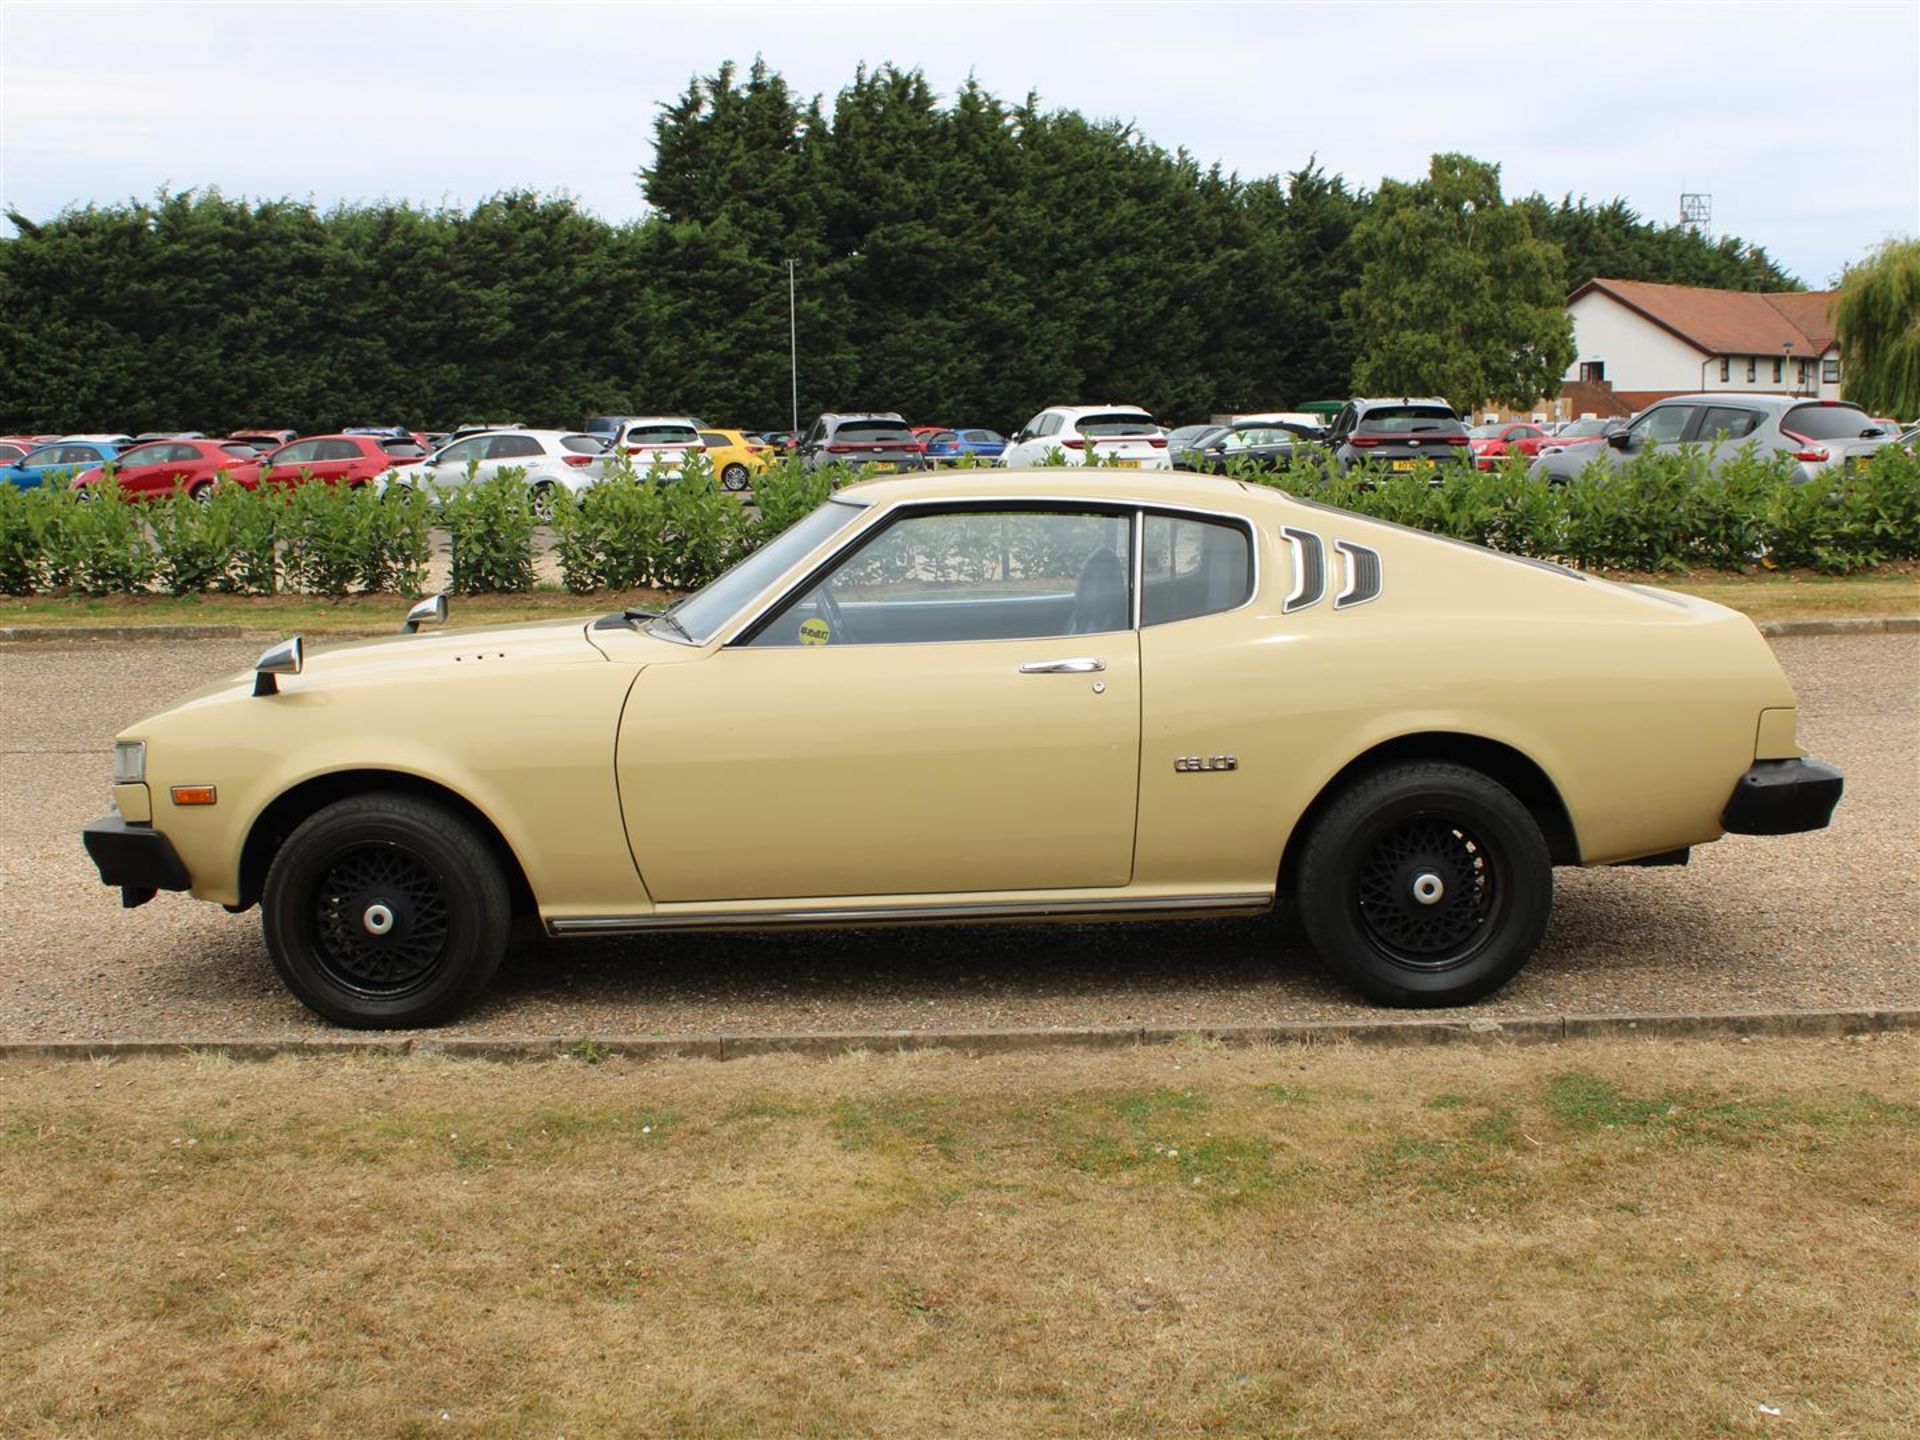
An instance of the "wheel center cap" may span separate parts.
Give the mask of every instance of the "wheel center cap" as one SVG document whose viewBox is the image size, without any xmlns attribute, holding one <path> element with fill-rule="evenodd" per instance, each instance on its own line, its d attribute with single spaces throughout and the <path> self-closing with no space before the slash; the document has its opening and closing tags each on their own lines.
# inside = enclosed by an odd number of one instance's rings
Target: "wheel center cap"
<svg viewBox="0 0 1920 1440">
<path fill-rule="evenodd" d="M 1446 892 L 1445 884 L 1439 876 L 1429 871 L 1421 873 L 1414 878 L 1411 889 L 1413 897 L 1420 904 L 1430 906 L 1438 903 L 1443 899 Z"/>
<path fill-rule="evenodd" d="M 367 906 L 362 917 L 362 923 L 367 932 L 375 936 L 384 936 L 392 930 L 395 919 L 392 909 L 384 903 L 376 902 Z"/>
</svg>

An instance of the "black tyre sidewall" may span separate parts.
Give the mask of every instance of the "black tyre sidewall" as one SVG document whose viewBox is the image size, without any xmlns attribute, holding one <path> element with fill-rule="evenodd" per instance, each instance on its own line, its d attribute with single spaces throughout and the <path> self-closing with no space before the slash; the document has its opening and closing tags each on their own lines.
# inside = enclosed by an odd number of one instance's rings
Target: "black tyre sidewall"
<svg viewBox="0 0 1920 1440">
<path fill-rule="evenodd" d="M 404 795 L 382 794 L 350 798 L 317 812 L 294 831 L 274 858 L 262 895 L 262 929 L 273 966 L 295 997 L 322 1017 L 344 1026 L 366 1029 L 413 1028 L 439 1024 L 465 1010 L 491 980 L 503 955 L 512 914 L 507 885 L 487 844 L 464 819 L 443 806 Z M 320 957 L 314 909 L 320 884 L 336 860 L 353 847 L 392 844 L 425 865 L 439 883 L 447 900 L 449 929 L 440 968 L 418 989 L 392 999 L 355 993 L 330 975 Z"/>
<path fill-rule="evenodd" d="M 1463 767 L 1436 763 L 1399 766 L 1373 774 L 1347 790 L 1318 821 L 1303 853 L 1297 896 L 1301 921 L 1318 954 L 1342 977 L 1378 1003 L 1414 1008 L 1466 1005 L 1501 988 L 1530 960 L 1545 931 L 1552 900 L 1551 860 L 1538 824 L 1518 799 L 1491 779 Z M 1488 933 L 1470 956 L 1445 970 L 1425 971 L 1398 964 L 1372 935 L 1360 913 L 1357 895 L 1359 866 L 1373 845 L 1393 824 L 1420 815 L 1446 816 L 1458 821 L 1485 844 L 1495 870 L 1495 912 Z"/>
<path fill-rule="evenodd" d="M 722 469 L 722 485 L 727 491 L 740 492 L 747 490 L 749 477 L 746 467 L 738 462 L 732 462 Z"/>
</svg>

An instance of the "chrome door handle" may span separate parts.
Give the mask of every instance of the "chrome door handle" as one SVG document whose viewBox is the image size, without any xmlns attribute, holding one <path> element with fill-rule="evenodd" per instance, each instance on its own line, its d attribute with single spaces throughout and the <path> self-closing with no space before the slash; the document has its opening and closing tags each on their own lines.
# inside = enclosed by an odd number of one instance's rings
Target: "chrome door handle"
<svg viewBox="0 0 1920 1440">
<path fill-rule="evenodd" d="M 1101 672 L 1107 668 L 1104 659 L 1083 657 L 1066 659 L 1023 663 L 1019 668 L 1019 674 L 1081 674 Z"/>
</svg>

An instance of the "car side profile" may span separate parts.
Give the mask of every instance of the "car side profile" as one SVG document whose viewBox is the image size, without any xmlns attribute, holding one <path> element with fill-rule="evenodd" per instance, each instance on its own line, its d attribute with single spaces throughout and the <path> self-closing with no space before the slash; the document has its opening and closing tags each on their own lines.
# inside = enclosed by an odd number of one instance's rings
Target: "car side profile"
<svg viewBox="0 0 1920 1440">
<path fill-rule="evenodd" d="M 423 463 L 428 452 L 409 436 L 399 439 L 385 433 L 344 433 L 303 438 L 269 452 L 262 460 L 260 482 L 270 487 L 289 488 L 309 482 L 356 489 L 374 483 L 387 473 Z"/>
<path fill-rule="evenodd" d="M 550 518 L 553 506 L 562 495 L 575 496 L 603 478 L 608 450 L 604 437 L 578 432 L 516 429 L 494 433 L 483 433 L 456 440 L 425 459 L 386 470 L 375 483 L 383 496 L 418 490 L 429 493 L 486 481 L 509 469 L 522 473 L 530 488 L 534 512 L 541 519 Z"/>
<path fill-rule="evenodd" d="M 1530 459 L 1538 455 L 1543 447 L 1553 442 L 1554 437 L 1542 426 L 1527 422 L 1506 422 L 1475 427 L 1469 431 L 1470 447 L 1476 467 L 1483 470 L 1492 469 L 1512 455 L 1523 455 Z"/>
<path fill-rule="evenodd" d="M 46 484 L 67 485 L 77 476 L 97 469 L 118 456 L 122 447 L 109 442 L 68 438 L 37 446 L 0 470 L 0 478 L 20 489 L 30 489 Z"/>
<path fill-rule="evenodd" d="M 1092 457 L 1101 463 L 1124 469 L 1171 469 L 1172 463 L 1167 435 L 1145 408 L 1129 405 L 1079 406 L 1054 406 L 1038 413 L 1010 438 L 998 461 L 1007 468 L 1024 468 L 1045 463 L 1083 465 Z"/>
<path fill-rule="evenodd" d="M 1714 474 L 1736 456 L 1750 452 L 1762 459 L 1784 455 L 1792 458 L 1794 479 L 1801 484 L 1827 469 L 1849 470 L 1894 438 L 1859 407 L 1847 402 L 1765 393 L 1711 392 L 1667 398 L 1648 407 L 1624 426 L 1607 434 L 1602 443 L 1544 452 L 1528 473 L 1549 483 L 1564 484 L 1576 480 L 1589 464 L 1618 470 L 1642 454 L 1678 452 L 1693 446 L 1701 455 L 1708 472 Z"/>
<path fill-rule="evenodd" d="M 135 907 L 165 888 L 239 910 L 258 905 L 272 964 L 301 1002 L 343 1026 L 433 1025 L 472 1005 L 494 976 L 516 912 L 560 938 L 721 929 L 1249 915 L 1290 898 L 1322 960 L 1368 997 L 1397 1006 L 1463 1005 L 1506 984 L 1532 956 L 1549 918 L 1555 865 L 1671 864 L 1726 833 L 1776 835 L 1825 826 L 1843 781 L 1799 749 L 1793 690 L 1747 618 L 1701 599 L 1590 578 L 1234 482 L 1058 467 L 1036 472 L 954 471 L 849 486 L 672 610 L 398 637 L 309 655 L 295 636 L 237 675 L 125 730 L 114 743 L 114 811 L 83 832 L 102 879 Z M 436 600 L 419 605 L 407 628 L 446 614 Z"/>
<path fill-rule="evenodd" d="M 216 483 L 232 483 L 251 489 L 258 485 L 261 458 L 251 446 L 228 440 L 186 439 L 149 442 L 121 451 L 112 462 L 114 482 L 129 499 L 151 501 L 181 493 L 198 502 L 210 501 Z M 107 471 L 105 467 L 80 472 L 71 481 L 73 488 L 86 494 L 104 482 Z"/>
<path fill-rule="evenodd" d="M 716 480 L 726 491 L 741 492 L 750 489 L 754 478 L 765 471 L 771 461 L 772 447 L 740 430 L 704 428 L 698 431 L 708 463 Z"/>
</svg>

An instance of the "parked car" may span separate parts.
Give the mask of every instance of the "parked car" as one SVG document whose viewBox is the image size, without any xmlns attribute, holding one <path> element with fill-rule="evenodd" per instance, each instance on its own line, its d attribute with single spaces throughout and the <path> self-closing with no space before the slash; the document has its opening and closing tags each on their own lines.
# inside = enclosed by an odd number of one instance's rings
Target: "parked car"
<svg viewBox="0 0 1920 1440">
<path fill-rule="evenodd" d="M 1175 468 L 1225 474 L 1232 463 L 1248 464 L 1261 469 L 1283 468 L 1291 463 L 1298 447 L 1315 442 L 1322 432 L 1317 425 L 1299 425 L 1262 422 L 1244 422 L 1221 428 L 1204 436 L 1182 456 L 1175 456 Z"/>
<path fill-rule="evenodd" d="M 761 440 L 781 454 L 789 454 L 797 450 L 801 432 L 788 430 L 772 430 L 760 432 Z"/>
<path fill-rule="evenodd" d="M 902 416 L 893 412 L 870 413 L 824 414 L 815 420 L 802 439 L 797 451 L 807 470 L 818 470 L 829 465 L 870 466 L 894 472 L 926 469 L 930 464 Z"/>
<path fill-rule="evenodd" d="M 43 484 L 66 485 L 77 475 L 93 470 L 116 458 L 122 447 L 106 441 L 75 438 L 68 438 L 41 445 L 0 470 L 0 477 L 18 488 L 31 489 Z"/>
<path fill-rule="evenodd" d="M 654 417 L 622 415 L 589 416 L 580 428 L 580 432 L 603 436 L 612 445 L 628 426 L 637 423 L 643 423 Z M 698 417 L 684 417 L 696 430 L 714 428 Z"/>
<path fill-rule="evenodd" d="M 399 492 L 424 489 L 431 497 L 434 491 L 486 480 L 508 467 L 522 470 L 531 489 L 535 514 L 543 520 L 549 518 L 561 493 L 574 497 L 603 478 L 608 451 L 604 437 L 577 432 L 519 429 L 458 439 L 418 464 L 388 470 L 377 482 L 382 497 Z"/>
<path fill-rule="evenodd" d="M 1502 422 L 1475 427 L 1469 431 L 1469 446 L 1477 468 L 1484 470 L 1492 469 L 1513 454 L 1533 458 L 1554 439 L 1544 427 L 1527 422 Z"/>
<path fill-rule="evenodd" d="M 1686 446 L 1698 446 L 1709 474 L 1718 472 L 1731 459 L 1752 447 L 1761 458 L 1785 454 L 1794 459 L 1794 480 L 1801 483 L 1828 468 L 1850 468 L 1891 439 L 1857 404 L 1765 393 L 1713 392 L 1673 397 L 1653 404 L 1598 446 L 1584 446 L 1542 454 L 1528 473 L 1550 483 L 1564 484 L 1578 477 L 1590 463 L 1619 468 L 1643 453 L 1677 451 Z"/>
<path fill-rule="evenodd" d="M 210 438 L 204 432 L 194 431 L 178 431 L 174 432 L 143 432 L 133 437 L 133 443 L 140 444 L 165 440 L 193 440 Z"/>
<path fill-rule="evenodd" d="M 1168 432 L 1168 448 L 1172 467 L 1176 469 L 1198 469 L 1196 451 L 1209 440 L 1224 434 L 1231 428 L 1224 424 L 1208 423 L 1178 427 Z"/>
<path fill-rule="evenodd" d="M 115 484 L 128 498 L 151 502 L 181 492 L 201 504 L 210 501 L 215 484 L 224 481 L 251 489 L 257 487 L 261 461 L 253 447 L 228 440 L 189 439 L 157 441 L 134 446 L 118 453 L 112 461 Z M 104 467 L 81 471 L 70 484 L 85 496 L 102 483 L 106 472 Z"/>
<path fill-rule="evenodd" d="M 0 465 L 11 465 L 21 460 L 33 449 L 38 448 L 31 439 L 23 440 L 0 439 Z"/>
<path fill-rule="evenodd" d="M 1464 457 L 1470 450 L 1469 434 L 1450 404 L 1441 398 L 1363 398 L 1348 401 L 1335 418 L 1325 440 L 1344 471 L 1366 462 L 1397 472 L 1432 471 L 1436 466 Z"/>
<path fill-rule="evenodd" d="M 1539 454 L 1589 444 L 1599 444 L 1610 434 L 1625 427 L 1628 419 L 1621 417 L 1583 419 L 1566 422 L 1559 427 L 1550 439 L 1540 447 Z"/>
<path fill-rule="evenodd" d="M 691 417 L 649 416 L 626 419 L 613 434 L 608 453 L 624 451 L 637 475 L 651 475 L 661 481 L 678 480 L 686 457 L 703 448 L 700 423 Z"/>
<path fill-rule="evenodd" d="M 955 427 L 962 454 L 978 459 L 997 459 L 1004 451 L 1007 442 L 1005 436 L 994 430 L 981 427 Z"/>
<path fill-rule="evenodd" d="M 135 907 L 163 888 L 261 915 L 269 957 L 293 995 L 329 1021 L 362 1028 L 430 1026 L 472 1005 L 499 967 L 517 911 L 556 937 L 878 924 L 1261 914 L 1288 896 L 1322 961 L 1376 1002 L 1406 1006 L 1462 1005 L 1495 991 L 1523 967 L 1547 928 L 1554 865 L 1674 864 L 1725 833 L 1779 835 L 1825 827 L 1844 780 L 1799 748 L 1793 692 L 1766 642 L 1744 615 L 1692 597 L 1617 584 L 1242 485 L 1195 487 L 1186 478 L 1056 469 L 891 479 L 847 488 L 668 613 L 403 637 L 306 656 L 298 636 L 267 651 L 250 678 L 229 679 L 120 733 L 114 745 L 114 812 L 83 831 L 101 879 Z M 743 715 L 778 716 L 738 745 Z"/>
<path fill-rule="evenodd" d="M 390 472 L 423 463 L 428 451 L 409 436 L 396 439 L 381 432 L 305 437 L 269 453 L 263 462 L 262 481 L 269 485 L 292 486 L 310 482 L 354 488 L 372 484 Z"/>
<path fill-rule="evenodd" d="M 1010 439 L 998 462 L 1003 466 L 1022 469 L 1058 457 L 1070 465 L 1084 465 L 1091 454 L 1120 468 L 1171 469 L 1167 435 L 1144 408 L 1127 405 L 1101 406 L 1053 406 L 1037 414 Z"/>
<path fill-rule="evenodd" d="M 964 452 L 956 432 L 950 428 L 933 426 L 914 426 L 912 432 L 922 453 L 927 459 L 930 465 L 953 464 L 960 460 Z"/>
<path fill-rule="evenodd" d="M 754 478 L 765 470 L 770 462 L 773 448 L 754 439 L 745 432 L 729 429 L 704 429 L 698 432 L 709 463 L 718 482 L 727 491 L 741 492 L 750 488 Z"/>
<path fill-rule="evenodd" d="M 229 434 L 228 439 L 238 443 L 246 444 L 263 454 L 273 451 L 298 438 L 298 432 L 292 429 L 258 429 L 236 431 Z"/>
</svg>

